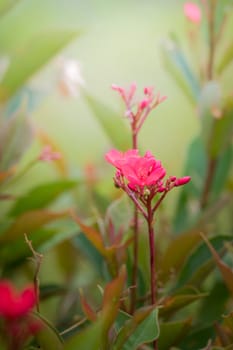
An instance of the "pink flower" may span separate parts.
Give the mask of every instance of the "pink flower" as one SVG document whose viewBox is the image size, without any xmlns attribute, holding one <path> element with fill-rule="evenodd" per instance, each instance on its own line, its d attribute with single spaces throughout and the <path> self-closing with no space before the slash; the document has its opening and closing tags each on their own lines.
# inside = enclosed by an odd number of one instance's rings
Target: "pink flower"
<svg viewBox="0 0 233 350">
<path fill-rule="evenodd" d="M 29 287 L 23 290 L 21 293 L 17 292 L 10 282 L 4 280 L 0 282 L 0 317 L 7 319 L 13 319 L 20 318 L 25 316 L 32 310 L 36 303 L 36 297 L 35 292 L 33 287 Z"/>
<path fill-rule="evenodd" d="M 57 160 L 61 158 L 61 154 L 58 152 L 56 152 L 52 151 L 52 149 L 50 145 L 45 146 L 42 150 L 41 153 L 38 158 L 39 160 L 44 161 L 51 162 L 49 161 Z"/>
<path fill-rule="evenodd" d="M 160 187 L 160 180 L 166 175 L 166 171 L 162 166 L 160 161 L 156 160 L 150 152 L 146 152 L 146 153 L 143 157 L 139 156 L 131 158 L 126 162 L 122 165 L 122 170 L 124 177 L 128 180 L 128 184 L 130 188 L 135 189 L 138 187 L 142 189 L 142 188 L 147 187 L 156 186 Z"/>
<path fill-rule="evenodd" d="M 188 20 L 191 20 L 189 21 L 199 24 L 201 20 L 201 11 L 197 4 L 190 2 L 188 2 L 184 4 L 184 13 Z"/>
<path fill-rule="evenodd" d="M 139 155 L 139 153 L 137 149 L 132 149 L 125 152 L 121 152 L 115 149 L 111 149 L 105 156 L 105 159 L 114 166 L 120 170 L 121 170 L 123 164 L 127 162 L 130 158 L 138 157 Z"/>
<path fill-rule="evenodd" d="M 183 185 L 189 182 L 192 179 L 188 176 L 177 179 L 175 176 L 170 176 L 165 182 L 164 179 L 166 172 L 165 168 L 162 166 L 161 161 L 156 159 L 151 152 L 147 151 L 144 156 L 140 156 L 137 149 L 132 149 L 125 152 L 121 152 L 115 149 L 113 149 L 105 155 L 105 159 L 117 169 L 114 180 L 116 185 L 126 191 L 126 185 L 131 190 L 143 196 L 147 189 L 153 197 L 156 193 L 169 192 L 172 188 Z"/>
</svg>

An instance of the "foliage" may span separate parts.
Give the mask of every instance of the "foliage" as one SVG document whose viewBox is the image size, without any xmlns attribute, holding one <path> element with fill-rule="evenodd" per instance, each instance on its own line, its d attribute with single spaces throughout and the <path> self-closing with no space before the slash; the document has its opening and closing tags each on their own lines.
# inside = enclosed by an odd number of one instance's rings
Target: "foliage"
<svg viewBox="0 0 233 350">
<path fill-rule="evenodd" d="M 69 29 L 54 29 L 45 35 L 37 36 L 9 55 L 9 63 L 0 81 L 0 198 L 1 211 L 0 234 L 0 272 L 2 280 L 12 280 L 17 284 L 32 281 L 36 300 L 33 305 L 37 311 L 27 310 L 26 314 L 9 318 L 2 303 L 0 307 L 0 348 L 4 350 L 55 349 L 74 350 L 78 349 L 97 350 L 144 349 L 221 350 L 233 348 L 233 321 L 232 298 L 233 289 L 232 234 L 232 153 L 233 109 L 232 92 L 224 89 L 224 75 L 233 61 L 232 41 L 223 48 L 220 44 L 225 34 L 225 26 L 231 15 L 232 1 L 208 0 L 199 8 L 195 3 L 185 11 L 187 22 L 187 44 L 200 50 L 202 42 L 208 49 L 197 53 L 205 60 L 192 62 L 184 45 L 174 33 L 165 41 L 161 50 L 164 68 L 198 114 L 200 126 L 199 133 L 190 143 L 184 168 L 184 177 L 178 179 L 173 176 L 162 182 L 166 170 L 148 151 L 143 158 L 138 155 L 139 132 L 150 111 L 166 99 L 149 87 L 145 87 L 143 99 L 132 104 L 136 85 L 131 84 L 129 91 L 114 85 L 125 103 L 126 111 L 124 120 L 87 90 L 81 96 L 92 112 L 113 146 L 121 150 L 108 152 L 106 159 L 117 168 L 114 180 L 116 187 L 106 193 L 108 174 L 100 174 L 95 167 L 82 170 L 78 178 L 72 175 L 59 147 L 44 131 L 33 132 L 37 128 L 28 117 L 34 95 L 28 83 L 32 76 L 66 45 L 79 34 Z M 54 168 L 56 178 L 52 181 L 35 184 L 30 188 L 20 190 L 32 168 L 42 165 Z M 178 196 L 171 223 L 166 216 L 166 209 L 161 204 L 168 192 L 177 187 Z M 22 159 L 35 138 L 45 148 L 25 165 Z M 11 301 L 12 312 L 20 306 L 24 293 L 8 295 L 0 289 L 0 298 Z M 17 2 L 4 0 L 0 4 L 0 21 L 17 6 Z M 27 341 L 17 343 L 17 335 L 28 326 Z M 52 280 L 47 282 L 43 280 L 43 268 L 49 271 Z M 63 80 L 62 91 L 71 94 L 69 82 Z M 53 283 L 53 275 L 58 267 L 61 275 L 59 282 Z M 146 168 L 150 178 L 142 180 L 140 171 Z M 27 260 L 31 257 L 33 265 Z"/>
</svg>

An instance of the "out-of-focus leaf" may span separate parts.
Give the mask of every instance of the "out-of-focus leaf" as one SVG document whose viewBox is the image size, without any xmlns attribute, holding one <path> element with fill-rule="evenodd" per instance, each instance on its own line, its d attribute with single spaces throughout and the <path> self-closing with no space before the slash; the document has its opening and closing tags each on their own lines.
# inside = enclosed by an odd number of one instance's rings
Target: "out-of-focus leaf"
<svg viewBox="0 0 233 350">
<path fill-rule="evenodd" d="M 22 107 L 12 118 L 6 121 L 2 121 L 0 128 L 0 170 L 6 171 L 17 163 L 27 148 L 30 144 L 32 140 L 32 129 L 29 121 L 26 115 L 24 107 Z"/>
<path fill-rule="evenodd" d="M 216 250 L 218 249 L 216 248 L 211 240 L 210 241 L 203 235 L 202 234 L 203 239 L 208 247 L 214 259 L 214 260 L 218 267 L 226 284 L 226 285 L 231 293 L 233 294 L 233 270 L 227 265 L 222 261 Z"/>
<path fill-rule="evenodd" d="M 162 306 L 160 310 L 160 315 L 163 317 L 167 317 L 171 315 L 175 312 L 180 310 L 186 306 L 190 304 L 203 298 L 207 297 L 208 293 L 199 293 L 199 292 L 195 290 L 190 288 L 190 290 L 185 290 L 170 296 L 169 296 L 163 301 Z"/>
<path fill-rule="evenodd" d="M 64 350 L 76 350 L 80 349 L 85 350 L 99 350 L 101 347 L 103 336 L 103 329 L 102 322 L 103 321 L 99 320 L 98 321 L 87 327 L 86 329 L 82 330 L 78 333 L 73 336 L 65 343 Z M 52 347 L 50 350 L 53 349 Z"/>
<path fill-rule="evenodd" d="M 233 156 L 233 148 L 231 144 L 223 153 L 218 160 L 211 188 L 211 200 L 213 201 L 218 198 L 221 193 L 226 185 L 229 175 L 231 168 Z"/>
<path fill-rule="evenodd" d="M 186 233 L 181 234 L 174 239 L 168 246 L 164 254 L 160 263 L 160 277 L 164 282 L 168 278 L 171 273 L 176 272 L 181 268 L 184 262 L 188 255 L 192 250 L 201 240 L 201 238 L 198 231 L 194 230 L 195 231 L 184 232 Z"/>
<path fill-rule="evenodd" d="M 185 263 L 180 273 L 176 286 L 176 288 L 181 288 L 183 285 L 188 283 L 192 278 L 197 271 L 206 263 L 210 260 L 211 260 L 211 256 L 210 252 L 205 243 L 201 243 L 194 251 L 192 251 Z M 213 246 L 217 251 L 221 251 L 224 247 L 224 243 L 227 241 L 231 241 L 233 237 L 227 236 L 215 236 L 217 237 L 213 237 L 210 241 Z"/>
<path fill-rule="evenodd" d="M 6 232 L 3 233 L 0 237 L 0 243 L 11 242 L 19 237 L 22 237 L 24 233 L 28 234 L 55 220 L 63 218 L 68 215 L 67 211 L 54 212 L 47 210 L 35 210 L 24 213 L 16 218 L 16 219 Z"/>
<path fill-rule="evenodd" d="M 178 199 L 177 208 L 175 212 L 174 219 L 174 229 L 176 233 L 180 233 L 187 229 L 190 224 L 192 223 L 194 214 L 191 217 L 188 207 L 189 201 L 193 199 L 198 200 L 202 191 L 203 187 L 204 180 L 206 176 L 207 166 L 207 157 L 205 148 L 202 140 L 200 137 L 196 137 L 190 145 L 187 154 L 187 158 L 186 163 L 184 167 L 184 174 L 191 176 L 191 180 L 189 184 L 185 186 L 180 190 L 180 194 Z"/>
<path fill-rule="evenodd" d="M 182 350 L 195 350 L 199 349 L 206 348 L 206 344 L 211 340 L 214 340 L 216 335 L 215 336 L 215 331 L 213 326 L 211 325 L 212 326 L 207 325 L 209 326 L 203 326 L 200 328 L 192 327 L 192 330 L 184 337 L 182 341 L 179 345 Z"/>
<path fill-rule="evenodd" d="M 85 298 L 83 294 L 82 290 L 80 290 L 80 300 L 83 312 L 87 319 L 94 322 L 95 321 L 97 321 L 97 314 L 92 308 Z"/>
<path fill-rule="evenodd" d="M 221 56 L 220 61 L 218 63 L 217 68 L 217 72 L 219 75 L 223 73 L 233 61 L 233 43 L 230 41 L 228 46 L 225 51 Z"/>
<path fill-rule="evenodd" d="M 45 98 L 45 93 L 42 92 L 30 87 L 26 86 L 23 88 L 11 98 L 9 100 L 4 110 L 4 114 L 6 119 L 11 118 L 18 110 L 22 104 L 23 102 L 26 106 L 26 110 L 29 114 L 38 106 L 41 101 L 44 96 Z"/>
<path fill-rule="evenodd" d="M 29 78 L 34 74 L 58 52 L 72 40 L 78 35 L 78 33 L 70 30 L 66 30 L 51 30 L 44 33 L 39 33 L 39 35 L 34 37 L 28 42 L 26 46 L 22 48 L 18 52 L 12 59 L 8 68 L 4 75 L 0 84 L 0 101 L 4 102 L 10 98 L 18 89 L 22 87 Z"/>
<path fill-rule="evenodd" d="M 119 149 L 123 151 L 128 149 L 131 147 L 130 142 L 131 139 L 129 130 L 125 124 L 123 118 L 115 112 L 113 111 L 107 106 L 89 94 L 84 95 L 89 106 L 97 120 L 100 124 L 114 146 Z"/>
<path fill-rule="evenodd" d="M 160 325 L 160 335 L 158 341 L 158 348 L 161 350 L 165 350 L 169 349 L 173 346 L 179 344 L 179 342 L 183 337 L 183 336 L 187 334 L 191 326 L 191 319 L 186 319 L 188 320 L 174 322 L 162 323 Z"/>
<path fill-rule="evenodd" d="M 199 95 L 200 87 L 199 83 L 192 71 L 189 65 L 185 56 L 177 42 L 171 39 L 169 39 L 163 43 L 162 50 L 162 57 L 164 65 L 167 71 L 168 71 L 187 98 L 193 105 L 197 100 Z"/>
<path fill-rule="evenodd" d="M 132 211 L 133 207 L 129 204 L 131 204 L 128 199 L 127 196 L 123 195 L 123 196 L 119 198 L 112 202 L 110 206 L 108 207 L 105 218 L 107 222 L 110 221 L 113 225 L 115 233 L 119 232 L 121 230 L 125 233 L 129 228 L 132 222 L 132 215 L 133 215 Z"/>
<path fill-rule="evenodd" d="M 211 289 L 208 294 L 209 294 L 202 302 L 199 309 L 199 319 L 201 319 L 203 324 L 209 324 L 213 323 L 218 319 L 220 315 L 224 314 L 227 301 L 229 297 L 229 293 L 228 290 L 223 281 L 216 281 L 212 288 Z"/>
<path fill-rule="evenodd" d="M 82 232 L 80 232 L 77 236 L 73 238 L 73 243 L 88 259 L 92 264 L 95 269 L 97 270 L 101 277 L 102 275 L 103 277 L 105 261 L 102 254 L 101 254 Z"/>
<path fill-rule="evenodd" d="M 160 331 L 158 320 L 158 309 L 156 309 L 152 306 L 136 310 L 135 314 L 131 317 L 126 315 L 125 319 L 129 318 L 121 328 L 116 338 L 113 348 L 113 350 L 128 350 L 137 349 L 141 345 L 145 343 L 151 342 L 159 337 Z"/>
<path fill-rule="evenodd" d="M 126 271 L 125 266 L 123 266 L 120 271 L 118 276 L 112 281 L 107 284 L 104 290 L 103 303 L 102 307 L 101 318 L 103 319 L 104 325 L 104 329 L 106 333 L 106 337 L 107 336 L 107 332 L 110 328 L 114 322 L 119 311 L 120 301 L 125 283 L 126 279 Z"/>
<path fill-rule="evenodd" d="M 232 140 L 233 132 L 233 106 L 232 97 L 229 97 L 225 104 L 225 108 L 223 110 L 223 115 L 219 119 L 215 119 L 213 126 L 211 137 L 211 141 L 212 141 L 209 145 L 209 151 L 210 155 L 214 158 L 220 155 L 230 144 Z"/>
<path fill-rule="evenodd" d="M 84 224 L 76 214 L 72 213 L 72 217 L 81 229 L 82 231 L 88 239 L 100 253 L 104 256 L 108 255 L 105 246 L 103 239 L 100 232 L 91 227 Z"/>
<path fill-rule="evenodd" d="M 22 233 L 22 236 L 13 240 L 14 241 L 4 242 L 0 247 L 0 258 L 4 266 L 13 267 L 17 264 L 18 265 L 27 257 L 31 255 L 31 253 L 28 247 Z M 41 246 L 51 240 L 55 236 L 57 235 L 57 231 L 50 229 L 39 229 L 27 235 L 32 242 L 34 249 L 39 249 L 41 252 Z"/>
<path fill-rule="evenodd" d="M 11 216 L 17 216 L 27 211 L 32 210 L 43 208 L 49 205 L 53 201 L 60 195 L 65 192 L 75 187 L 76 183 L 75 181 L 67 180 L 62 180 L 58 181 L 55 181 L 51 183 L 46 183 L 38 186 L 30 191 L 22 197 L 18 199 L 10 212 Z"/>
<path fill-rule="evenodd" d="M 1 0 L 0 3 L 0 16 L 3 16 L 9 11 L 16 5 L 17 5 L 20 0 Z"/>
<path fill-rule="evenodd" d="M 50 349 L 62 350 L 63 348 L 63 341 L 58 332 L 50 322 L 41 315 L 37 313 L 34 313 L 33 316 L 38 323 L 42 324 L 41 330 L 34 336 L 43 350 L 52 350 Z"/>
</svg>

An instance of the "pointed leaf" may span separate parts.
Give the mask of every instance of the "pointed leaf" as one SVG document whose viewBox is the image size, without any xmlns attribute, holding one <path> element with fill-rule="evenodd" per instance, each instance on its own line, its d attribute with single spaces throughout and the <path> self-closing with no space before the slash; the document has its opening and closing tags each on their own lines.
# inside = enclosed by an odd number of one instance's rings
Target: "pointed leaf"
<svg viewBox="0 0 233 350">
<path fill-rule="evenodd" d="M 117 113 L 113 111 L 107 106 L 92 96 L 86 93 L 85 97 L 88 104 L 97 120 L 100 124 L 114 146 L 122 151 L 127 150 L 130 146 L 130 141 L 131 139 L 129 129 L 125 124 L 122 116 L 118 115 Z"/>
<path fill-rule="evenodd" d="M 197 291 L 191 290 L 190 291 L 186 291 L 175 294 L 166 298 L 165 299 L 161 305 L 160 314 L 162 317 L 166 317 L 171 315 L 176 312 L 182 309 L 186 306 L 192 303 L 208 296 L 208 293 L 198 293 Z"/>
<path fill-rule="evenodd" d="M 231 293 L 233 294 L 233 270 L 227 265 L 222 261 L 220 257 L 216 251 L 216 249 L 212 243 L 203 235 L 202 236 L 202 237 L 209 249 L 219 269 L 226 284 L 226 285 Z"/>
<path fill-rule="evenodd" d="M 178 44 L 178 43 L 171 39 L 169 39 L 163 43 L 162 50 L 162 56 L 164 65 L 166 69 L 174 79 L 177 84 L 192 104 L 196 102 L 199 95 L 200 86 L 198 81 L 194 75 L 184 54 Z"/>
<path fill-rule="evenodd" d="M 56 54 L 65 46 L 72 40 L 76 37 L 78 33 L 70 30 L 51 30 L 44 33 L 39 33 L 39 35 L 34 37 L 30 40 L 25 47 L 21 48 L 11 61 L 9 66 L 1 82 L 0 87 L 0 101 L 3 102 L 10 98 L 18 89 L 22 87 L 29 78 L 34 74 Z"/>
<path fill-rule="evenodd" d="M 218 62 L 217 70 L 218 74 L 222 74 L 228 67 L 233 61 L 233 43 L 231 42 L 229 42 L 229 44 L 225 51 L 221 57 L 221 59 L 219 63 Z"/>
<path fill-rule="evenodd" d="M 137 310 L 133 316 L 129 318 L 120 330 L 118 334 L 115 342 L 113 348 L 115 350 L 128 350 L 137 349 L 141 345 L 145 343 L 151 342 L 159 337 L 160 329 L 159 331 L 158 316 L 158 310 L 153 306 L 142 308 Z"/>
<path fill-rule="evenodd" d="M 18 216 L 11 226 L 10 226 L 6 232 L 0 236 L 0 242 L 8 242 L 13 240 L 19 237 L 23 237 L 23 234 L 26 233 L 28 234 L 35 230 L 36 230 L 45 225 L 55 220 L 66 217 L 68 215 L 67 211 L 56 212 L 52 212 L 47 210 L 33 210 L 35 211 L 30 211 Z"/>
<path fill-rule="evenodd" d="M 107 254 L 104 242 L 100 232 L 99 232 L 93 228 L 84 224 L 77 215 L 72 212 L 71 215 L 74 220 L 78 225 L 81 229 L 82 231 L 88 239 L 100 253 L 104 256 L 108 255 Z"/>
<path fill-rule="evenodd" d="M 55 181 L 51 183 L 47 183 L 40 185 L 35 188 L 31 189 L 27 194 L 17 200 L 14 205 L 10 212 L 11 216 L 17 216 L 27 211 L 32 210 L 39 209 L 49 205 L 53 201 L 60 195 L 65 192 L 75 187 L 76 183 L 75 181 L 67 180 L 62 180 L 58 181 Z"/>
<path fill-rule="evenodd" d="M 83 292 L 80 288 L 80 300 L 82 308 L 83 311 L 85 316 L 86 316 L 88 320 L 93 321 L 93 322 L 97 320 L 97 314 L 91 307 L 86 300 L 83 294 Z"/>
<path fill-rule="evenodd" d="M 165 350 L 169 349 L 173 346 L 179 344 L 179 342 L 187 333 L 191 326 L 191 319 L 186 319 L 188 320 L 183 321 L 163 323 L 160 324 L 160 336 L 158 342 L 158 348 L 161 350 Z"/>
<path fill-rule="evenodd" d="M 208 248 L 207 249 L 206 244 L 202 243 L 194 250 L 191 253 L 186 261 L 184 266 L 180 273 L 176 286 L 176 288 L 179 288 L 188 283 L 192 278 L 194 274 L 208 262 L 211 260 L 211 255 Z M 224 247 L 225 242 L 230 240 L 231 242 L 232 238 L 233 237 L 227 236 L 219 236 L 213 237 L 210 241 L 217 251 L 221 251 Z"/>
<path fill-rule="evenodd" d="M 120 303 L 120 299 L 122 295 L 124 286 L 126 279 L 126 271 L 125 266 L 123 266 L 120 271 L 118 277 L 114 279 L 114 280 L 107 284 L 104 290 L 103 303 L 102 308 L 101 317 L 104 322 L 105 333 L 106 332 L 107 332 L 115 321 L 117 315 L 119 310 Z"/>
</svg>

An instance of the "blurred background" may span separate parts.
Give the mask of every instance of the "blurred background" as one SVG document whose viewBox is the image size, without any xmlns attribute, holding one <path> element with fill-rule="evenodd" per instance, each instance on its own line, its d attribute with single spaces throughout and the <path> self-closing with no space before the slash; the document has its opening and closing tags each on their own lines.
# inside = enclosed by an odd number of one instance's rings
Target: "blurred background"
<svg viewBox="0 0 233 350">
<path fill-rule="evenodd" d="M 92 162 L 101 162 L 106 151 L 111 147 L 111 143 L 82 97 L 82 92 L 78 97 L 62 96 L 57 83 L 59 72 L 59 59 L 73 59 L 79 61 L 82 76 L 85 82 L 85 89 L 120 114 L 119 118 L 123 117 L 124 107 L 122 102 L 117 94 L 110 89 L 112 83 L 127 87 L 134 80 L 138 85 L 139 93 L 142 93 L 144 86 L 153 85 L 155 89 L 168 97 L 167 101 L 153 111 L 144 126 L 140 136 L 140 143 L 144 149 L 150 149 L 156 156 L 162 160 L 170 174 L 180 174 L 187 146 L 198 128 L 197 118 L 194 110 L 163 68 L 163 61 L 160 51 L 161 45 L 169 33 L 175 31 L 180 38 L 184 40 L 187 21 L 183 14 L 183 2 L 174 0 L 158 1 L 127 0 L 111 1 L 45 0 L 41 1 L 31 0 L 21 0 L 2 18 L 0 26 L 0 50 L 3 56 L 8 55 L 16 55 L 30 39 L 39 36 L 43 37 L 48 32 L 58 28 L 66 28 L 80 32 L 66 48 L 30 80 L 29 84 L 37 90 L 38 94 L 32 114 L 33 122 L 47 131 L 59 145 L 68 160 L 77 166 Z M 32 170 L 30 177 L 35 175 Z M 186 47 L 187 52 L 191 49 Z"/>
</svg>

